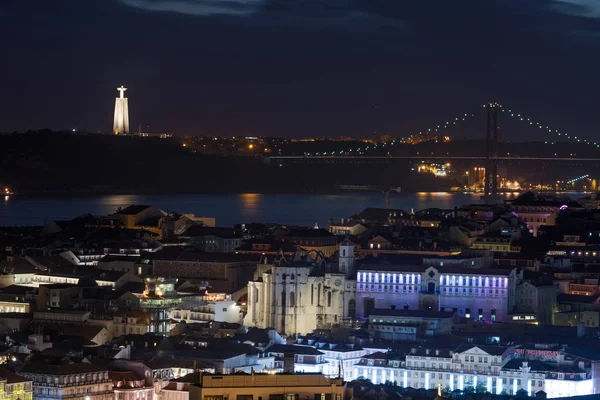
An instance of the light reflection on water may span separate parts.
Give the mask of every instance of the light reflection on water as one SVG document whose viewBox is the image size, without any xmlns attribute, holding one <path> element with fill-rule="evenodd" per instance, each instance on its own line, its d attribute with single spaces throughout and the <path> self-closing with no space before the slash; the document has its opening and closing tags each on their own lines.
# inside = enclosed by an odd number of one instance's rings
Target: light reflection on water
<svg viewBox="0 0 600 400">
<path fill-rule="evenodd" d="M 237 223 L 260 222 L 272 222 L 313 226 L 316 222 L 320 227 L 324 227 L 329 218 L 339 219 L 348 217 L 368 207 L 373 207 L 403 209 L 407 211 L 433 207 L 450 209 L 456 206 L 481 202 L 479 194 L 468 194 L 437 192 L 427 193 L 392 193 L 386 203 L 386 196 L 380 193 L 363 193 L 359 192 L 329 195 L 307 194 L 258 194 L 254 193 L 238 194 L 203 195 L 114 195 L 91 197 L 48 198 L 40 197 L 11 197 L 9 201 L 5 200 L 0 210 L 0 225 L 42 225 L 45 221 L 70 219 L 83 214 L 104 215 L 116 212 L 119 206 L 124 208 L 132 204 L 144 204 L 155 205 L 167 211 L 176 211 L 182 213 L 191 213 L 201 216 L 215 217 L 218 226 L 231 226 Z M 504 198 L 515 198 L 516 194 L 509 194 Z"/>
</svg>

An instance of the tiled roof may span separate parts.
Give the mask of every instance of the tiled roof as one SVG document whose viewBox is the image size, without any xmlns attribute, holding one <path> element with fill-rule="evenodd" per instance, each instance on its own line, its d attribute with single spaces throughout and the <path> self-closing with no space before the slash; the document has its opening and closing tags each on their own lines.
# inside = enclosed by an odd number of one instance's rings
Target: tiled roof
<svg viewBox="0 0 600 400">
<path fill-rule="evenodd" d="M 21 373 L 29 373 L 53 375 L 68 375 L 80 373 L 95 372 L 101 372 L 106 371 L 106 369 L 89 363 L 77 363 L 57 365 L 55 364 L 50 364 L 39 362 L 28 362 L 20 370 Z"/>
<path fill-rule="evenodd" d="M 131 205 L 122 210 L 117 212 L 116 214 L 121 215 L 136 215 L 147 209 L 152 206 L 144 205 Z"/>
<path fill-rule="evenodd" d="M 24 382 L 26 382 L 30 380 L 22 376 L 14 373 L 6 369 L 2 368 L 0 368 L 0 380 L 6 379 L 4 380 L 6 380 L 8 384 Z"/>
</svg>

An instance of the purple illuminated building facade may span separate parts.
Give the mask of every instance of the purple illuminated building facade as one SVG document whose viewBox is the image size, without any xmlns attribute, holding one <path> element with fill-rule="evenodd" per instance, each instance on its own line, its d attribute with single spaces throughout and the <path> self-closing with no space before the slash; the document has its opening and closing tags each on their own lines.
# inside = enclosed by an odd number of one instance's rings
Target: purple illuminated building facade
<svg viewBox="0 0 600 400">
<path fill-rule="evenodd" d="M 366 318 L 374 308 L 381 309 L 448 311 L 455 311 L 459 316 L 472 320 L 507 322 L 509 313 L 514 310 L 516 286 L 522 281 L 522 273 L 515 269 L 447 267 L 392 265 L 364 265 L 357 271 L 356 318 Z"/>
</svg>

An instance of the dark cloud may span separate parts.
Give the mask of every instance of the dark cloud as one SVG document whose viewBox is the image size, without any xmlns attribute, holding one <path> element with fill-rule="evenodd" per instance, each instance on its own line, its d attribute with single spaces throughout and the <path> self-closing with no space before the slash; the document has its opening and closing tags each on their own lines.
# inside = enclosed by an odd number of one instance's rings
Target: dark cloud
<svg viewBox="0 0 600 400">
<path fill-rule="evenodd" d="M 371 135 L 383 132 L 400 135 L 464 113 L 491 99 L 499 99 L 514 108 L 566 131 L 576 130 L 589 137 L 597 133 L 593 118 L 600 81 L 597 71 L 600 64 L 600 22 L 596 0 L 506 0 L 499 2 L 475 0 L 452 2 L 445 0 L 396 1 L 380 0 L 112 0 L 97 2 L 75 0 L 13 0 L 0 6 L 0 45 L 3 50 L 3 90 L 0 96 L 0 131 L 45 127 L 60 128 L 78 127 L 109 131 L 116 85 L 127 85 L 133 124 L 151 125 L 151 130 L 169 130 L 177 133 L 303 135 Z M 466 136 L 480 133 L 477 126 L 453 133 Z M 506 128 L 506 137 L 520 138 L 517 134 Z"/>
<path fill-rule="evenodd" d="M 560 0 L 555 2 L 553 5 L 556 10 L 569 14 L 593 18 L 600 18 L 600 3 L 596 0 Z"/>
<path fill-rule="evenodd" d="M 229 15 L 240 16 L 252 14 L 258 10 L 265 2 L 265 0 L 119 0 L 123 3 L 130 6 L 152 11 L 175 12 L 185 14 L 209 16 L 222 14 Z"/>
</svg>

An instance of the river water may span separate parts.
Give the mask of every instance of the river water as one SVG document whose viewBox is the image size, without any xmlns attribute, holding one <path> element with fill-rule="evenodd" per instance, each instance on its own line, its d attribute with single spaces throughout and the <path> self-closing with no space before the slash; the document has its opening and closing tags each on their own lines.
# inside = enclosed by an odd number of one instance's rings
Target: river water
<svg viewBox="0 0 600 400">
<path fill-rule="evenodd" d="M 409 193 L 391 193 L 387 205 L 385 195 L 378 193 L 354 192 L 334 195 L 304 194 L 255 194 L 197 195 L 111 195 L 92 197 L 13 197 L 0 199 L 0 226 L 44 225 L 44 221 L 71 219 L 86 213 L 97 215 L 105 215 L 116 212 L 117 208 L 135 204 L 155 205 L 165 210 L 211 217 L 215 217 L 218 226 L 232 226 L 237 223 L 266 222 L 313 226 L 317 223 L 320 227 L 324 227 L 330 217 L 336 219 L 349 217 L 368 207 L 394 208 L 408 211 L 434 207 L 450 209 L 456 206 L 481 202 L 479 194 L 468 194 L 437 192 Z M 515 198 L 510 193 L 506 198 Z"/>
</svg>

